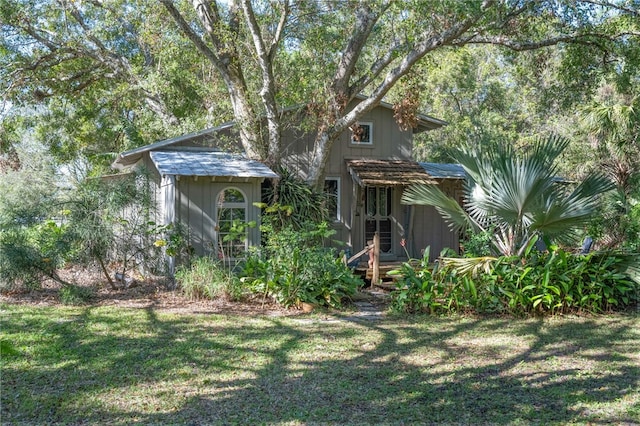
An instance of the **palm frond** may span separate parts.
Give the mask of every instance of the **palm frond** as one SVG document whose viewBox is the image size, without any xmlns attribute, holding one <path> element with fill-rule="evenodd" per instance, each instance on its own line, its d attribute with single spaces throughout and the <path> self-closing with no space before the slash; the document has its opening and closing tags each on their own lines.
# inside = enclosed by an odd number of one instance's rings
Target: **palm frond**
<svg viewBox="0 0 640 426">
<path fill-rule="evenodd" d="M 461 230 L 470 228 L 476 230 L 481 230 L 481 227 L 473 221 L 456 200 L 450 197 L 443 192 L 435 185 L 424 185 L 414 184 L 405 189 L 401 199 L 402 204 L 412 204 L 433 206 L 443 217 L 448 222 L 455 233 Z"/>
<path fill-rule="evenodd" d="M 618 270 L 626 275 L 631 279 L 640 287 L 640 253 L 630 253 L 628 254 L 619 255 L 622 260 L 615 266 Z"/>
<path fill-rule="evenodd" d="M 532 223 L 530 227 L 533 231 L 538 231 L 550 237 L 557 237 L 588 222 L 597 209 L 597 204 L 598 196 L 614 188 L 612 183 L 604 177 L 599 175 L 592 175 L 588 177 L 567 196 L 558 196 L 548 200 L 544 208 L 534 212 Z"/>
<path fill-rule="evenodd" d="M 491 272 L 493 265 L 498 259 L 498 258 L 490 256 L 482 256 L 484 257 L 466 258 L 452 258 L 446 257 L 440 258 L 440 265 L 445 268 L 449 267 L 456 271 L 455 273 L 462 276 L 476 277 L 480 272 L 489 273 Z"/>
</svg>

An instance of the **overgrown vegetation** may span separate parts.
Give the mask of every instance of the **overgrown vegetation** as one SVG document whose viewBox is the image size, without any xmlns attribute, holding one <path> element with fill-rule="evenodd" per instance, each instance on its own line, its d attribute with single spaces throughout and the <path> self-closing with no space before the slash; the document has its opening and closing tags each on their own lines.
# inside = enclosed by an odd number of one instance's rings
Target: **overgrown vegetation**
<svg viewBox="0 0 640 426">
<path fill-rule="evenodd" d="M 320 224 L 307 224 L 308 230 L 295 230 L 290 227 L 275 230 L 268 223 L 262 227 L 266 241 L 263 247 L 253 250 L 249 253 L 240 273 L 244 282 L 255 292 L 274 297 L 276 301 L 285 306 L 297 306 L 304 302 L 337 308 L 341 306 L 342 302 L 354 295 L 356 291 L 363 283 L 344 263 L 336 249 L 325 247 L 322 243 L 334 233 L 325 222 Z"/>
<path fill-rule="evenodd" d="M 51 183 L 38 182 L 30 189 L 25 174 L 39 157 L 31 159 L 28 151 L 21 154 L 21 168 L 10 170 L 0 175 L 0 189 L 5 190 L 0 197 L 0 289 L 38 289 L 44 279 L 52 279 L 67 289 L 72 283 L 64 282 L 57 273 L 58 269 L 70 263 L 86 266 L 98 264 L 106 280 L 116 289 L 113 277 L 115 271 L 121 276 L 132 273 L 163 272 L 162 248 L 154 244 L 158 239 L 167 238 L 170 230 L 156 224 L 154 208 L 148 178 L 144 172 L 127 174 L 114 179 L 84 179 L 73 187 L 59 188 L 55 183 L 56 174 L 49 169 L 43 170 L 41 178 L 50 177 Z"/>
<path fill-rule="evenodd" d="M 179 267 L 175 275 L 176 282 L 179 282 L 181 291 L 190 299 L 216 299 L 220 298 L 233 300 L 237 300 L 241 298 L 243 291 L 239 278 L 227 267 L 219 260 L 213 260 L 207 257 L 197 257 L 190 264 Z"/>
<path fill-rule="evenodd" d="M 428 264 L 428 254 L 418 267 L 408 263 L 395 273 L 399 278 L 393 296 L 393 309 L 403 312 L 417 312 L 440 313 L 465 312 L 520 315 L 544 315 L 562 313 L 599 313 L 623 310 L 640 302 L 640 256 L 609 252 L 594 252 L 584 255 L 572 254 L 554 245 L 549 251 L 543 253 L 532 251 L 524 258 L 512 256 L 478 258 L 471 269 L 465 259 L 443 258 L 444 263 L 437 267 Z"/>
<path fill-rule="evenodd" d="M 253 247 L 234 265 L 225 255 L 218 259 L 201 258 L 180 269 L 176 275 L 176 279 L 184 293 L 191 298 L 207 298 L 211 299 L 230 296 L 237 299 L 244 294 L 254 293 L 264 298 L 272 298 L 284 307 L 298 307 L 305 302 L 314 305 L 338 308 L 353 295 L 363 283 L 344 263 L 340 252 L 332 246 L 331 236 L 335 234 L 328 223 L 327 200 L 324 194 L 313 189 L 306 183 L 290 173 L 283 171 L 279 181 L 267 191 L 267 202 L 258 204 L 263 210 L 261 229 L 263 244 L 259 247 Z M 236 239 L 238 235 L 245 235 L 244 224 L 239 224 L 226 231 L 223 241 Z"/>
<path fill-rule="evenodd" d="M 512 143 L 496 142 L 483 145 L 465 144 L 452 151 L 452 158 L 463 167 L 466 175 L 464 190 L 465 204 L 464 208 L 453 198 L 444 193 L 437 185 L 411 185 L 403 192 L 402 203 L 433 206 L 450 224 L 454 231 L 489 232 L 495 251 L 505 256 L 522 255 L 532 240 L 541 237 L 547 242 L 575 244 L 577 240 L 577 229 L 588 224 L 597 209 L 599 197 L 614 188 L 613 184 L 601 174 L 593 173 L 577 184 L 570 187 L 558 182 L 556 161 L 569 144 L 568 140 L 555 136 L 535 140 L 530 148 L 524 151 L 517 151 Z"/>
</svg>

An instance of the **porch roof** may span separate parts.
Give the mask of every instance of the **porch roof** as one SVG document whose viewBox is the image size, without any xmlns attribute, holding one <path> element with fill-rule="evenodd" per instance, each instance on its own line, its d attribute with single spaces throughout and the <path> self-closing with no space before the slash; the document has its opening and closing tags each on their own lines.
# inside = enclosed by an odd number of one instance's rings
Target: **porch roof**
<svg viewBox="0 0 640 426">
<path fill-rule="evenodd" d="M 416 183 L 427 184 L 436 182 L 432 180 L 421 165 L 417 162 L 409 160 L 358 159 L 360 160 L 347 160 L 347 167 L 353 179 L 361 186 L 381 186 L 408 185 Z"/>
<path fill-rule="evenodd" d="M 241 156 L 217 151 L 207 150 L 185 149 L 181 150 L 151 151 L 150 156 L 160 175 L 194 176 L 225 177 L 256 178 L 275 178 L 279 176 L 265 165 L 257 161 L 248 159 Z"/>
</svg>

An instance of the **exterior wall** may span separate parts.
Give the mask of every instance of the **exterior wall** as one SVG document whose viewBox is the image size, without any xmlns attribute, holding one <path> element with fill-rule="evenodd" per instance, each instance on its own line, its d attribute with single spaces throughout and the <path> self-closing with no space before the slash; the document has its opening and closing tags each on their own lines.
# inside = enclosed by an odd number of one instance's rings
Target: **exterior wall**
<svg viewBox="0 0 640 426">
<path fill-rule="evenodd" d="M 340 248 L 345 248 L 354 253 L 365 247 L 365 221 L 366 217 L 364 189 L 354 182 L 347 169 L 345 159 L 412 159 L 413 134 L 411 130 L 401 131 L 394 119 L 392 110 L 385 107 L 377 107 L 365 115 L 360 121 L 372 125 L 372 145 L 356 145 L 351 143 L 351 132 L 347 131 L 335 142 L 330 153 L 325 177 L 339 179 L 340 201 L 339 219 L 332 226 L 338 232 L 333 238 L 344 243 Z M 173 219 L 188 228 L 190 243 L 198 255 L 209 255 L 217 245 L 215 228 L 217 215 L 216 200 L 219 192 L 228 187 L 237 188 L 245 194 L 247 201 L 247 221 L 259 222 L 260 210 L 251 203 L 261 200 L 260 180 L 234 182 L 226 178 L 219 179 L 184 177 L 161 177 L 155 174 L 156 195 L 159 201 L 158 223 L 170 223 Z M 445 246 L 458 250 L 458 238 L 447 226 L 435 209 L 422 206 L 407 206 L 400 203 L 403 186 L 393 187 L 391 214 L 392 230 L 392 251 L 384 256 L 382 260 L 406 259 L 406 252 L 400 243 L 403 238 L 407 241 L 406 248 L 412 258 L 421 257 L 420 251 L 427 246 L 431 246 L 431 258 L 434 259 Z M 315 135 L 290 128 L 283 135 L 283 165 L 303 178 L 307 177 Z M 219 149 L 225 149 L 224 141 L 233 139 L 232 135 L 226 130 L 210 140 L 181 142 L 175 146 L 215 146 Z M 249 245 L 258 245 L 260 241 L 259 228 L 249 228 Z M 453 195 L 459 182 L 443 181 L 442 186 Z M 147 153 L 143 162 L 149 170 L 155 171 Z"/>
<path fill-rule="evenodd" d="M 260 209 L 253 206 L 253 202 L 260 200 L 260 179 L 255 179 L 248 181 L 234 182 L 226 178 L 222 180 L 214 180 L 209 177 L 201 177 L 197 178 L 183 176 L 176 178 L 175 199 L 175 220 L 184 225 L 188 230 L 189 241 L 197 255 L 208 255 L 216 252 L 217 242 L 217 234 L 216 230 L 218 209 L 217 202 L 218 196 L 223 189 L 232 188 L 240 190 L 245 196 L 247 222 L 254 221 L 259 224 L 260 216 Z M 259 227 L 249 228 L 248 242 L 250 247 L 260 244 Z"/>
<path fill-rule="evenodd" d="M 150 159 L 148 154 L 143 157 L 141 165 L 145 172 L 149 174 L 149 183 L 151 187 L 152 195 L 156 209 L 153 211 L 151 220 L 158 224 L 164 224 L 169 223 L 164 220 L 166 209 L 166 204 L 164 200 L 164 191 L 162 185 L 162 179 L 158 173 Z"/>
<path fill-rule="evenodd" d="M 334 142 L 327 165 L 326 177 L 340 177 L 344 180 L 351 180 L 347 170 L 345 160 L 350 159 L 368 158 L 375 159 L 411 159 L 413 134 L 411 130 L 404 131 L 399 128 L 393 117 L 393 111 L 384 107 L 377 107 L 365 115 L 360 121 L 364 123 L 371 123 L 373 127 L 373 142 L 372 146 L 364 145 L 355 145 L 351 143 L 351 133 L 347 130 Z M 313 144 L 316 133 L 304 133 L 300 131 L 290 129 L 283 134 L 284 162 L 289 169 L 297 172 L 303 180 L 307 177 L 310 154 L 313 148 Z"/>
<path fill-rule="evenodd" d="M 372 124 L 372 145 L 357 145 L 351 143 L 351 131 L 346 131 L 333 144 L 324 177 L 340 179 L 340 205 L 339 220 L 333 223 L 333 227 L 337 233 L 333 238 L 347 244 L 343 247 L 354 253 L 362 249 L 366 243 L 364 239 L 364 222 L 363 191 L 353 180 L 347 169 L 345 160 L 365 158 L 370 159 L 411 159 L 413 134 L 411 130 L 405 131 L 401 130 L 393 117 L 393 111 L 384 107 L 377 107 L 365 115 L 359 122 Z M 292 130 L 288 130 L 283 136 L 283 145 L 286 151 L 282 161 L 287 168 L 298 173 L 302 179 L 307 179 L 310 156 L 316 134 Z M 400 204 L 401 188 L 395 188 L 392 212 L 400 212 L 402 208 Z M 397 237 L 397 245 L 399 253 L 405 253 L 399 244 L 400 237 Z"/>
<path fill-rule="evenodd" d="M 443 249 L 450 248 L 458 252 L 459 250 L 459 238 L 457 234 L 451 231 L 448 225 L 436 209 L 430 206 L 413 206 L 414 211 L 413 215 L 412 226 L 408 240 L 411 248 L 414 252 L 413 255 L 417 258 L 422 256 L 421 251 L 427 247 L 430 247 L 430 261 L 436 260 Z M 462 187 L 461 181 L 455 180 L 445 180 L 440 182 L 441 188 L 447 195 L 456 196 L 461 193 Z"/>
</svg>

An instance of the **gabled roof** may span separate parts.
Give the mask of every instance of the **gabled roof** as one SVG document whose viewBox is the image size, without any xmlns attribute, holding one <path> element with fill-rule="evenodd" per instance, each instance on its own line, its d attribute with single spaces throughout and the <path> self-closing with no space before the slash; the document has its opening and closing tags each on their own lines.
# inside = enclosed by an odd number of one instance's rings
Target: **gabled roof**
<svg viewBox="0 0 640 426">
<path fill-rule="evenodd" d="M 361 186 L 382 186 L 405 185 L 416 183 L 422 183 L 424 184 L 435 183 L 425 171 L 417 162 L 409 160 L 390 160 L 368 159 L 361 159 L 357 160 L 347 160 L 347 167 L 353 179 Z"/>
<path fill-rule="evenodd" d="M 116 159 L 112 164 L 112 167 L 121 170 L 138 162 L 144 153 L 162 148 L 169 147 L 178 143 L 188 141 L 197 141 L 205 139 L 220 131 L 233 127 L 234 123 L 232 122 L 228 122 L 221 125 L 167 139 L 124 152 L 118 155 Z"/>
<path fill-rule="evenodd" d="M 229 129 L 235 125 L 234 120 L 221 125 L 167 139 L 163 140 L 124 152 L 118 155 L 112 165 L 116 169 L 122 170 L 138 162 L 144 153 L 171 146 L 183 142 L 198 142 L 206 139 L 221 131 Z M 425 114 L 417 114 L 418 123 L 413 133 L 418 133 L 427 130 L 437 129 L 447 124 L 446 122 L 435 118 Z M 378 106 L 393 110 L 393 105 L 386 102 L 380 102 Z M 365 95 L 357 95 L 356 99 L 363 100 L 367 98 Z M 302 106 L 286 108 L 284 111 L 292 111 Z"/>
<path fill-rule="evenodd" d="M 429 176 L 435 179 L 465 179 L 466 175 L 464 168 L 460 164 L 444 163 L 438 163 L 420 162 L 420 164 Z"/>
<path fill-rule="evenodd" d="M 265 165 L 257 161 L 248 159 L 241 156 L 217 151 L 190 149 L 182 149 L 180 150 L 154 151 L 150 153 L 151 159 L 158 171 L 162 175 L 191 176 L 220 177 L 261 178 L 275 178 L 279 176 Z"/>
<path fill-rule="evenodd" d="M 426 114 L 421 114 L 416 114 L 417 122 L 417 127 L 412 131 L 415 133 L 419 133 L 423 131 L 437 129 L 448 124 L 447 122 L 433 117 Z M 382 101 L 378 104 L 382 107 L 392 110 L 394 110 L 393 104 L 386 102 Z M 355 99 L 364 100 L 368 98 L 363 95 L 357 95 Z"/>
</svg>

